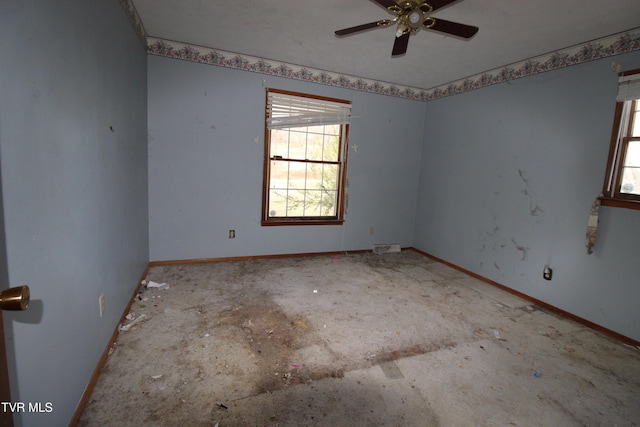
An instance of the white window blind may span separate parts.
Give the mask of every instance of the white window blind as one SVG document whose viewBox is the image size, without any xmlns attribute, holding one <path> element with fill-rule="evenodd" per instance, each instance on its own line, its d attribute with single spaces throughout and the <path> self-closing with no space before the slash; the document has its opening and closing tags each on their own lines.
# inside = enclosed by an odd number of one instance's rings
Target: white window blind
<svg viewBox="0 0 640 427">
<path fill-rule="evenodd" d="M 351 103 L 336 102 L 328 100 L 309 98 L 269 91 L 267 94 L 267 106 L 266 123 L 268 129 L 281 129 L 297 127 L 314 126 L 337 124 L 349 124 L 351 115 Z"/>
<path fill-rule="evenodd" d="M 617 102 L 627 101 L 640 98 L 640 74 L 633 74 L 631 75 L 623 75 L 619 77 L 619 90 L 616 99 Z"/>
</svg>

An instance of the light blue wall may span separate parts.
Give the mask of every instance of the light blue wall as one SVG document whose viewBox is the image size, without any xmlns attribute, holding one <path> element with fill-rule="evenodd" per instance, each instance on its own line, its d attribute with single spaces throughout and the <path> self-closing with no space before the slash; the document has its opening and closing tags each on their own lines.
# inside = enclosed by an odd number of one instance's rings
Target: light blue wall
<svg viewBox="0 0 640 427">
<path fill-rule="evenodd" d="M 639 262 L 640 211 L 603 207 L 600 216 L 599 238 L 593 255 L 587 255 L 584 245 L 587 222 L 592 202 L 601 190 L 608 152 L 617 88 L 617 75 L 610 69 L 613 61 L 623 65 L 623 70 L 640 68 L 640 53 L 636 52 L 537 75 L 427 103 L 423 150 L 414 243 L 417 248 L 490 279 L 634 339 L 640 339 L 640 311 Z M 543 281 L 542 272 L 547 263 L 553 268 L 553 281 Z"/>
<path fill-rule="evenodd" d="M 374 243 L 397 243 L 407 247 L 413 243 L 413 228 L 425 107 L 422 103 L 241 71 L 153 56 L 148 57 L 149 76 L 148 85 L 150 259 L 162 260 L 370 249 Z M 260 225 L 263 171 L 265 86 L 351 100 L 354 119 L 351 126 L 348 165 L 349 201 L 345 224 L 341 226 L 286 226 L 264 227 Z M 236 230 L 236 239 L 228 239 L 229 229 Z M 373 237 L 369 233 L 370 227 L 374 227 Z"/>
<path fill-rule="evenodd" d="M 9 282 L 13 286 L 27 283 L 32 289 L 32 307 L 25 313 L 4 313 L 13 401 L 53 402 L 53 414 L 17 414 L 16 425 L 66 425 L 148 259 L 163 260 L 367 249 L 375 243 L 395 243 L 415 247 L 635 339 L 640 339 L 637 279 L 640 275 L 637 242 L 640 219 L 638 211 L 603 208 L 595 254 L 585 255 L 584 238 L 589 207 L 601 187 L 609 141 L 616 83 L 610 64 L 613 59 L 627 69 L 640 67 L 640 52 L 564 69 L 424 104 L 411 101 L 146 55 L 117 1 L 15 1 L 0 2 L 0 162 Z M 354 118 L 350 136 L 348 212 L 344 226 L 260 227 L 263 148 L 264 85 L 352 100 Z M 542 269 L 548 262 L 555 271 L 552 282 L 542 280 Z M 107 312 L 99 319 L 97 299 L 104 292 Z M 228 240 L 228 229 L 236 230 L 236 239 Z"/>
<path fill-rule="evenodd" d="M 32 303 L 28 311 L 4 313 L 13 401 L 52 403 L 53 413 L 16 413 L 16 426 L 66 426 L 148 261 L 147 163 L 146 134 L 146 55 L 119 3 L 112 0 L 80 1 L 76 0 L 40 1 L 3 0 L 0 4 L 0 149 L 9 283 L 13 286 L 28 284 L 31 289 Z M 104 318 L 99 318 L 98 299 L 103 292 L 107 298 Z"/>
</svg>

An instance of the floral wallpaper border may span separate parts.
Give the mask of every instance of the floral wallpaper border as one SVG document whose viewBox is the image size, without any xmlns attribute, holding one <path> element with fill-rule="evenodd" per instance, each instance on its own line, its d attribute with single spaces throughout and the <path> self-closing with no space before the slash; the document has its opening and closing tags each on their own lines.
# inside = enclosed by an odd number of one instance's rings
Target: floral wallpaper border
<svg viewBox="0 0 640 427">
<path fill-rule="evenodd" d="M 429 89 L 405 86 L 280 62 L 267 59 L 173 41 L 148 36 L 131 0 L 120 1 L 136 32 L 150 54 L 242 70 L 362 91 L 422 101 L 429 101 L 536 74 L 629 52 L 640 49 L 640 27 L 624 32 L 563 49 L 491 70 Z"/>
<path fill-rule="evenodd" d="M 131 0 L 119 0 L 122 7 L 126 15 L 130 21 L 136 34 L 140 40 L 145 49 L 147 45 L 147 34 L 143 24 L 136 9 Z"/>
</svg>

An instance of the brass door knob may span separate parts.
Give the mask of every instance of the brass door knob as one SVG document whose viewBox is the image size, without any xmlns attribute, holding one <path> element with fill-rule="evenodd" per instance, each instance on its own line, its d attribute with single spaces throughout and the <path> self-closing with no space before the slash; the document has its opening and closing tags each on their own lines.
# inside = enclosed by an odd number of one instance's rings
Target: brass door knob
<svg viewBox="0 0 640 427">
<path fill-rule="evenodd" d="M 0 292 L 0 310 L 9 310 L 13 311 L 24 310 L 28 309 L 30 298 L 30 291 L 28 286 L 21 286 L 7 289 Z"/>
</svg>

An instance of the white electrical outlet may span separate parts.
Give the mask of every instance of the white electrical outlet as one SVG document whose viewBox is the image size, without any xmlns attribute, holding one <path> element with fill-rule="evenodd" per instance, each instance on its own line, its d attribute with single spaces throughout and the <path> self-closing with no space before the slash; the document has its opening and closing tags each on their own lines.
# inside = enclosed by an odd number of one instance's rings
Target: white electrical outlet
<svg viewBox="0 0 640 427">
<path fill-rule="evenodd" d="M 99 298 L 99 311 L 100 317 L 103 317 L 104 312 L 105 308 L 105 298 L 104 294 L 101 294 Z"/>
</svg>

